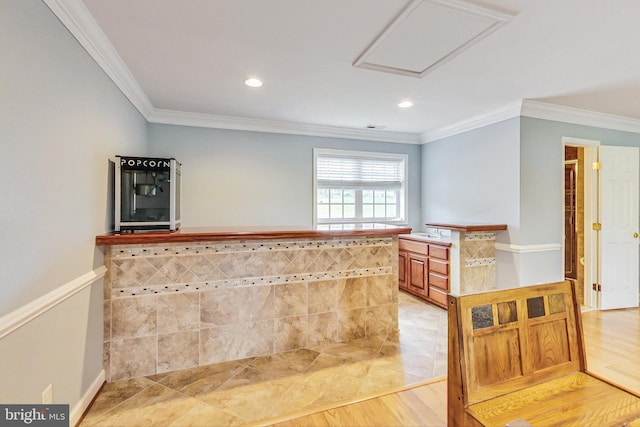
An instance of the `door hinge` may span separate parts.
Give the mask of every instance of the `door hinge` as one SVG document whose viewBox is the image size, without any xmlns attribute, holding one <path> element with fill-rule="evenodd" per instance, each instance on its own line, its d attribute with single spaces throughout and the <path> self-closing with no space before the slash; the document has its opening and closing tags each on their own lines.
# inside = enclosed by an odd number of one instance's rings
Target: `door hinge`
<svg viewBox="0 0 640 427">
<path fill-rule="evenodd" d="M 596 231 L 601 231 L 602 228 L 601 223 L 597 222 L 596 222 L 592 224 L 592 229 Z"/>
<path fill-rule="evenodd" d="M 601 285 L 599 284 L 594 283 L 592 284 L 592 288 L 595 292 L 596 291 L 600 292 L 601 290 Z"/>
<path fill-rule="evenodd" d="M 595 170 L 600 170 L 602 166 L 601 162 L 599 161 L 592 163 L 592 169 Z"/>
</svg>

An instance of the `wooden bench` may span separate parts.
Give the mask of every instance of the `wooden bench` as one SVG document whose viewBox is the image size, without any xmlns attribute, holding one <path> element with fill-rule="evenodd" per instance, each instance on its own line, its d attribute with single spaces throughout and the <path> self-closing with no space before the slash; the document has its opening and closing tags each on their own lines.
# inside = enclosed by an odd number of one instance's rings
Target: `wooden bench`
<svg viewBox="0 0 640 427">
<path fill-rule="evenodd" d="M 448 298 L 449 343 L 448 370 L 448 426 L 624 426 L 640 425 L 640 397 L 587 372 L 580 309 L 572 282 L 559 282 Z"/>
</svg>

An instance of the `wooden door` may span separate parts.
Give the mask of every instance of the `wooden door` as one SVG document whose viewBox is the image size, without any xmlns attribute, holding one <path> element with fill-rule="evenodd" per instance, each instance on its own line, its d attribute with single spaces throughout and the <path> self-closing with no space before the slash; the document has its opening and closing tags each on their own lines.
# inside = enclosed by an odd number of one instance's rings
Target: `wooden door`
<svg viewBox="0 0 640 427">
<path fill-rule="evenodd" d="M 573 162 L 571 163 L 565 163 L 565 199 L 564 204 L 565 208 L 564 217 L 564 234 L 565 238 L 564 245 L 565 251 L 564 255 L 565 259 L 565 278 L 578 279 L 578 249 L 577 230 L 576 226 L 577 220 L 577 163 Z"/>
<path fill-rule="evenodd" d="M 639 300 L 639 242 L 638 233 L 640 233 L 639 224 L 639 149 L 635 147 L 600 146 L 600 221 L 601 225 L 600 238 L 601 268 L 600 275 L 601 295 L 600 308 L 607 309 L 637 307 Z"/>
</svg>

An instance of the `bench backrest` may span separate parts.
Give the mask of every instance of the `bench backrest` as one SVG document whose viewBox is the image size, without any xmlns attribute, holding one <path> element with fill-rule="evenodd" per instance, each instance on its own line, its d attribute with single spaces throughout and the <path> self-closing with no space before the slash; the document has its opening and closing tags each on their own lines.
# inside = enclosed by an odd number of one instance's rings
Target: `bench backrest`
<svg viewBox="0 0 640 427">
<path fill-rule="evenodd" d="M 580 309 L 573 284 L 570 281 L 501 290 L 462 296 L 449 296 L 449 332 L 448 393 L 450 409 L 459 411 L 473 404 L 574 372 L 586 370 L 586 365 Z"/>
</svg>

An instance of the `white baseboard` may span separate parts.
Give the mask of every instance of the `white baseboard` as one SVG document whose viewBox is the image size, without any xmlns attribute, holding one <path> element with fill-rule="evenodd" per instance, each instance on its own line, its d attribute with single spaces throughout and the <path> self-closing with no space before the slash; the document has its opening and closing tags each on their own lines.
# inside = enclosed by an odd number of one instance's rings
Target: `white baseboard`
<svg viewBox="0 0 640 427">
<path fill-rule="evenodd" d="M 105 373 L 104 369 L 99 372 L 99 374 L 90 386 L 80 400 L 70 411 L 70 426 L 75 426 L 79 422 L 81 417 L 101 388 L 105 381 Z"/>
<path fill-rule="evenodd" d="M 103 265 L 65 284 L 0 318 L 0 339 L 1 339 L 72 296 L 94 283 L 105 275 L 107 268 Z"/>
</svg>

